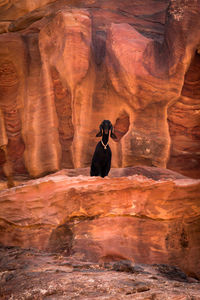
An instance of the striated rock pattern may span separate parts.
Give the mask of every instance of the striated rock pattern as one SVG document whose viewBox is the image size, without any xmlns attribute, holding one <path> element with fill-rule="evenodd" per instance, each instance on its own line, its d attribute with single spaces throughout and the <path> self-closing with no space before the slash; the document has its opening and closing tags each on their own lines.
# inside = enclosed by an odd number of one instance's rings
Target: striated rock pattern
<svg viewBox="0 0 200 300">
<path fill-rule="evenodd" d="M 130 260 L 136 263 L 163 263 L 178 266 L 189 275 L 200 278 L 200 238 L 200 199 L 199 195 L 200 181 L 182 176 L 174 172 L 155 168 L 133 168 L 112 170 L 111 177 L 105 179 L 80 175 L 90 171 L 86 168 L 75 172 L 61 171 L 55 174 L 44 178 L 26 182 L 12 189 L 1 191 L 0 196 L 0 243 L 6 246 L 32 247 L 53 252 L 65 252 L 65 255 L 75 254 L 80 256 L 84 260 L 104 263 L 117 260 Z M 142 175 L 132 175 L 137 172 Z"/>
<path fill-rule="evenodd" d="M 0 181 L 0 243 L 6 246 L 30 247 L 76 257 L 83 261 L 89 260 L 104 266 L 111 261 L 129 260 L 135 263 L 167 264 L 179 267 L 190 276 L 200 279 L 200 176 L 200 70 L 200 0 L 134 0 L 68 0 L 50 0 L 25 1 L 5 0 L 0 2 L 0 178 L 7 177 L 9 187 L 13 186 L 13 174 L 16 187 L 6 191 L 4 182 Z M 97 140 L 95 136 L 102 119 L 109 119 L 114 126 L 118 142 L 110 142 L 113 154 L 111 175 L 105 179 L 89 177 L 89 167 Z M 164 299 L 163 294 L 155 295 L 148 291 L 153 287 L 134 287 L 134 292 L 148 292 L 146 299 Z M 3 292 L 6 298 L 6 282 L 12 280 L 13 274 L 1 274 L 0 280 L 6 276 Z M 40 291 L 34 296 L 30 286 L 28 297 L 42 297 Z M 42 177 L 55 171 L 54 175 L 28 181 L 22 179 Z M 166 265 L 157 268 L 169 276 Z M 170 299 L 187 299 L 182 296 L 172 294 Z M 114 270 L 121 271 L 121 265 L 117 265 Z M 191 298 L 196 297 L 197 293 L 190 293 Z"/>
<path fill-rule="evenodd" d="M 180 97 L 176 104 L 175 104 L 169 108 L 168 121 L 169 119 L 169 127 L 171 138 L 171 152 L 170 159 L 168 163 L 168 167 L 173 170 L 175 170 L 183 174 L 188 174 L 195 178 L 199 178 L 200 174 L 200 141 L 199 137 L 200 131 L 200 73 L 200 56 L 197 52 L 193 58 L 185 77 L 184 83 Z"/>
<path fill-rule="evenodd" d="M 185 1 L 161 0 L 157 1 L 149 0 L 144 3 L 140 0 L 132 1 L 72 0 L 68 1 L 61 0 L 57 1 L 26 1 L 22 3 L 15 1 L 3 1 L 0 5 L 0 86 L 0 108 L 4 129 L 0 133 L 0 141 L 4 133 L 8 149 L 8 160 L 14 175 L 25 175 L 37 177 L 66 168 L 83 168 L 89 166 L 97 140 L 95 136 L 102 119 L 110 119 L 114 125 L 118 138 L 117 143 L 111 142 L 113 157 L 113 167 L 129 167 L 135 165 L 144 165 L 169 168 L 191 177 L 199 178 L 199 166 L 200 162 L 199 149 L 199 101 L 198 86 L 199 46 L 200 0 Z M 4 176 L 2 169 L 0 175 Z"/>
<path fill-rule="evenodd" d="M 4 0 L 0 2 L 0 20 L 4 22 L 1 23 L 7 22 L 7 20 L 14 20 L 24 15 L 29 12 L 41 7 L 49 3 L 54 2 L 56 1 L 54 0 L 37 0 L 33 1 L 29 0 L 23 1 L 23 2 L 15 0 Z"/>
</svg>

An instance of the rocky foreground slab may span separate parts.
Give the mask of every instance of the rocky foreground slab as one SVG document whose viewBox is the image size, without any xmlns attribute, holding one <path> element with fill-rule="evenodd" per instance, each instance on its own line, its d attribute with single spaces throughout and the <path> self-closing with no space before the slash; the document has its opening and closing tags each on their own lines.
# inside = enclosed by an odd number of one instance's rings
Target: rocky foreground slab
<svg viewBox="0 0 200 300">
<path fill-rule="evenodd" d="M 190 179 L 179 174 L 164 169 L 145 167 L 136 167 L 124 169 L 113 169 L 108 178 L 92 177 L 87 176 L 89 169 L 66 170 L 35 180 L 21 182 L 16 188 L 1 190 L 0 195 L 0 242 L 5 246 L 18 246 L 24 248 L 34 248 L 39 250 L 60 253 L 66 256 L 73 255 L 78 255 L 85 261 L 91 261 L 99 263 L 104 263 L 112 261 L 129 260 L 135 263 L 156 264 L 166 264 L 178 266 L 190 276 L 200 279 L 200 180 Z"/>
</svg>

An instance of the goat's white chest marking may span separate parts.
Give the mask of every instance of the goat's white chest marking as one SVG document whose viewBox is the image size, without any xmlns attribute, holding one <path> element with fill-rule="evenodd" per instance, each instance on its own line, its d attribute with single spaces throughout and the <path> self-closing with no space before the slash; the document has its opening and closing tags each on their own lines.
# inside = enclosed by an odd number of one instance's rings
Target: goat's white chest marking
<svg viewBox="0 0 200 300">
<path fill-rule="evenodd" d="M 105 145 L 101 139 L 101 142 L 105 150 L 107 149 L 108 143 Z"/>
</svg>

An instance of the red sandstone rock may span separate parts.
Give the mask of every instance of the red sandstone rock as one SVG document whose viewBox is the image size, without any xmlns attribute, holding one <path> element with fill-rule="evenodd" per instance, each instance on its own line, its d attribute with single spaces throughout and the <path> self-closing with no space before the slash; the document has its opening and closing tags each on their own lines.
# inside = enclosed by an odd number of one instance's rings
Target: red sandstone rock
<svg viewBox="0 0 200 300">
<path fill-rule="evenodd" d="M 16 19 L 31 11 L 41 7 L 49 3 L 54 2 L 56 1 L 54 0 L 38 0 L 32 1 L 28 0 L 24 1 L 23 2 L 14 0 L 14 1 L 9 0 L 5 0 L 0 3 L 0 20 L 6 20 L 4 21 Z"/>
<path fill-rule="evenodd" d="M 95 134 L 102 119 L 110 119 L 115 126 L 119 141 L 111 144 L 113 155 L 113 167 L 124 167 L 143 164 L 151 166 L 168 167 L 187 176 L 199 177 L 199 151 L 198 80 L 192 79 L 198 66 L 198 54 L 194 55 L 199 46 L 199 1 L 179 2 L 171 1 L 167 11 L 167 1 L 159 1 L 154 5 L 154 1 L 148 0 L 145 4 L 140 1 L 87 1 L 38 1 L 33 4 L 27 3 L 22 5 L 14 2 L 12 8 L 9 1 L 2 4 L 1 31 L 8 32 L 0 35 L 0 74 L 1 78 L 0 89 L 0 108 L 3 112 L 10 156 L 13 166 L 14 174 L 29 174 L 29 176 L 36 177 L 65 168 L 88 167 L 97 141 Z M 181 124 L 180 119 L 186 120 L 187 115 L 187 124 Z M 5 19 L 11 21 L 5 24 Z"/>
<path fill-rule="evenodd" d="M 95 177 L 87 177 L 82 175 L 77 177 L 69 177 L 61 173 L 56 174 L 32 181 L 27 182 L 20 186 L 0 192 L 0 217 L 1 223 L 0 242 L 5 245 L 13 245 L 23 247 L 33 247 L 43 250 L 48 249 L 52 251 L 63 251 L 64 248 L 67 253 L 76 253 L 82 255 L 83 259 L 103 262 L 122 259 L 128 259 L 138 263 L 164 263 L 178 266 L 189 274 L 199 276 L 200 247 L 199 234 L 199 222 L 200 200 L 199 196 L 200 182 L 189 178 L 176 179 L 176 173 L 169 173 L 169 180 L 166 173 L 164 179 L 159 179 L 159 171 L 157 171 L 157 180 L 145 177 L 141 173 L 150 172 L 150 168 L 145 169 L 141 167 L 140 174 L 126 177 L 112 177 L 103 179 Z M 79 174 L 86 171 L 78 170 Z M 155 169 L 151 169 L 152 175 Z"/>
<path fill-rule="evenodd" d="M 175 170 L 183 174 L 188 174 L 195 178 L 199 178 L 200 170 L 199 163 L 200 151 L 199 153 L 200 145 L 199 133 L 200 131 L 200 105 L 199 101 L 200 89 L 199 83 L 200 75 L 199 71 L 200 61 L 200 56 L 196 53 L 186 74 L 185 79 L 184 85 L 182 91 L 181 96 L 178 102 L 169 108 L 169 127 L 171 138 L 171 152 L 170 159 L 168 163 L 168 167 L 173 170 Z"/>
<path fill-rule="evenodd" d="M 18 179 L 21 186 L 0 192 L 0 241 L 4 244 L 59 252 L 64 250 L 67 255 L 72 253 L 85 259 L 104 263 L 111 260 L 130 259 L 135 262 L 150 263 L 164 263 L 177 265 L 192 276 L 200 278 L 199 202 L 200 182 L 183 176 L 199 178 L 199 139 L 200 135 L 199 100 L 199 12 L 200 1 L 156 1 L 152 1 L 109 0 L 66 1 L 25 1 L 27 2 L 3 1 L 0 5 L 0 110 L 0 144 L 7 144 L 8 156 L 5 163 L 5 153 L 0 152 L 0 161 L 9 167 L 4 173 L 37 177 L 60 170 L 57 174 L 28 182 Z M 114 168 L 107 179 L 84 177 L 90 173 L 88 168 L 97 140 L 95 136 L 102 119 L 111 119 L 118 138 L 117 143 L 111 142 Z M 184 175 L 152 166 L 167 167 Z M 150 167 L 129 167 L 142 164 Z M 151 294 L 147 294 L 150 299 L 156 298 Z M 61 170 L 75 167 L 80 169 Z M 6 188 L 3 181 L 0 188 Z M 185 299 L 183 294 L 178 298 Z"/>
</svg>

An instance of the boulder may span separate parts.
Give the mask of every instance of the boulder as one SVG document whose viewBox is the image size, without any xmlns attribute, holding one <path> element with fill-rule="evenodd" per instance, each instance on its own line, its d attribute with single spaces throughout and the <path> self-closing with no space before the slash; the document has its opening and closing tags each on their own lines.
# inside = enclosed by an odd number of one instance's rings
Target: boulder
<svg viewBox="0 0 200 300">
<path fill-rule="evenodd" d="M 75 170 L 71 173 L 67 170 L 35 180 L 24 182 L 9 190 L 3 190 L 0 194 L 0 242 L 6 246 L 18 246 L 26 248 L 32 247 L 53 252 L 63 252 L 67 255 L 76 254 L 84 260 L 103 263 L 118 260 L 130 260 L 136 263 L 155 264 L 165 264 L 174 265 L 180 268 L 188 274 L 200 278 L 199 269 L 200 237 L 200 200 L 199 196 L 200 184 L 199 180 L 184 177 L 170 171 L 167 179 L 167 170 L 152 168 L 140 167 L 140 171 L 129 168 L 129 170 L 117 170 L 119 175 L 126 171 L 126 177 L 113 177 L 111 170 L 110 177 L 103 178 L 84 176 L 90 170 L 86 169 Z M 148 177 L 143 175 L 149 173 Z"/>
</svg>

